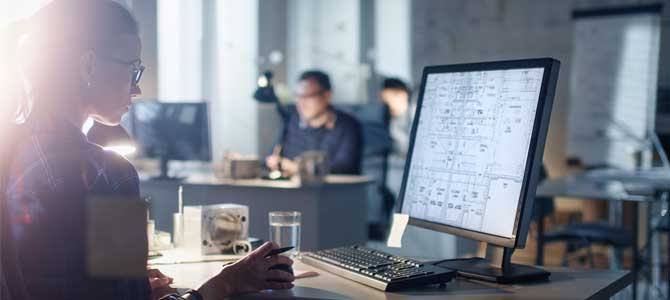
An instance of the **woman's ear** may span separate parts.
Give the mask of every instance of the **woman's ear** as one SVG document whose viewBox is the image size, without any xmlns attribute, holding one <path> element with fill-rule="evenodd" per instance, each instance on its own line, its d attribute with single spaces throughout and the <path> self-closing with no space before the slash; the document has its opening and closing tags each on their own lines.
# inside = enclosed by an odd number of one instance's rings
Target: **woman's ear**
<svg viewBox="0 0 670 300">
<path fill-rule="evenodd" d="M 96 54 L 92 50 L 88 50 L 82 54 L 79 59 L 79 63 L 78 67 L 79 75 L 81 82 L 90 87 L 93 75 L 95 68 L 96 59 Z"/>
</svg>

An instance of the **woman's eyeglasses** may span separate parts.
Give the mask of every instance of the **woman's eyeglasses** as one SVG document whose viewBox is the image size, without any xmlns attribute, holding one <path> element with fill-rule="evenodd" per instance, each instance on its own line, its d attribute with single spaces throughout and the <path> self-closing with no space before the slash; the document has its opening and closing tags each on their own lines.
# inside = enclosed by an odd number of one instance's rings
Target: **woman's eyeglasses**
<svg viewBox="0 0 670 300">
<path fill-rule="evenodd" d="M 104 60 L 110 62 L 128 66 L 131 68 L 132 74 L 131 80 L 133 85 L 138 85 L 141 78 L 146 67 L 141 64 L 141 60 L 135 60 L 130 62 L 121 60 L 120 59 L 105 57 L 100 57 Z"/>
</svg>

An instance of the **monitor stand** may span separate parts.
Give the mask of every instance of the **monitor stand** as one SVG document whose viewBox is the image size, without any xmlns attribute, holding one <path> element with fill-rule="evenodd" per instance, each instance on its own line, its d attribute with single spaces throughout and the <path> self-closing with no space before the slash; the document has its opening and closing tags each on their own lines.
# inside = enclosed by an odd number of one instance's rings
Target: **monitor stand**
<svg viewBox="0 0 670 300">
<path fill-rule="evenodd" d="M 162 181 L 181 181 L 185 179 L 184 177 L 172 177 L 168 175 L 168 164 L 169 160 L 165 156 L 161 156 L 160 161 L 160 175 L 151 177 L 151 180 Z"/>
<path fill-rule="evenodd" d="M 511 258 L 514 248 L 505 248 L 490 244 L 487 244 L 486 258 L 479 258 L 479 257 L 459 259 L 450 259 L 434 263 L 435 265 L 458 271 L 460 276 L 505 284 L 510 283 L 517 283 L 534 281 L 547 280 L 551 273 L 542 269 L 530 266 L 511 263 Z"/>
</svg>

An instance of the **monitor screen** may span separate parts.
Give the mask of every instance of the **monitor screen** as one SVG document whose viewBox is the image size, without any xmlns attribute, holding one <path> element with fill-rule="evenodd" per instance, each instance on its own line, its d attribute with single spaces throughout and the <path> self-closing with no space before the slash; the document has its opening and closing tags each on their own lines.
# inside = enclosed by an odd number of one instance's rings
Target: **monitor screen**
<svg viewBox="0 0 670 300">
<path fill-rule="evenodd" d="M 545 69 L 541 66 L 528 68 L 427 73 L 424 77 L 423 93 L 413 134 L 414 139 L 405 174 L 401 212 L 416 219 L 510 239 L 514 237 L 517 214 L 521 201 L 524 179 L 532 138 Z"/>
<path fill-rule="evenodd" d="M 163 158 L 171 160 L 188 160 L 209 161 L 211 156 L 207 104 L 203 102 L 183 102 L 179 103 L 151 101 L 139 101 L 134 103 L 126 123 L 133 138 L 138 145 L 139 155 L 146 158 Z"/>
</svg>

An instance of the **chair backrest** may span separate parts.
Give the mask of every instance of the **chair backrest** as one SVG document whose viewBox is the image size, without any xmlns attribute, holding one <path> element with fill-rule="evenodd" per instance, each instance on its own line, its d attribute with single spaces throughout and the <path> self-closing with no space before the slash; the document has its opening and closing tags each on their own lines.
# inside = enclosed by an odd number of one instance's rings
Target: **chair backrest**
<svg viewBox="0 0 670 300">
<path fill-rule="evenodd" d="M 386 105 L 378 104 L 357 104 L 353 105 L 336 105 L 335 107 L 340 110 L 348 113 L 360 121 L 363 132 L 363 150 L 362 173 L 375 179 L 376 186 L 376 190 L 370 190 L 368 197 L 373 201 L 382 203 L 382 210 L 381 212 L 383 220 L 389 217 L 395 203 L 395 196 L 387 186 L 387 182 L 389 167 L 389 156 L 393 149 L 393 141 L 389 130 L 390 120 L 390 113 Z"/>
<path fill-rule="evenodd" d="M 353 116 L 361 123 L 363 132 L 363 156 L 386 156 L 392 150 L 392 139 L 389 130 L 390 115 L 387 107 L 379 104 L 353 104 L 351 105 L 335 105 L 334 107 Z"/>
</svg>

